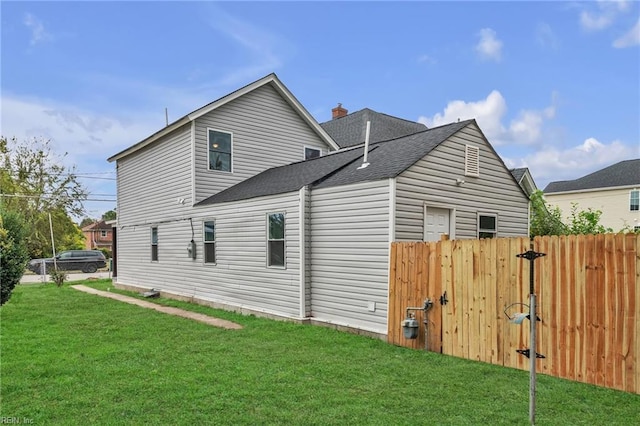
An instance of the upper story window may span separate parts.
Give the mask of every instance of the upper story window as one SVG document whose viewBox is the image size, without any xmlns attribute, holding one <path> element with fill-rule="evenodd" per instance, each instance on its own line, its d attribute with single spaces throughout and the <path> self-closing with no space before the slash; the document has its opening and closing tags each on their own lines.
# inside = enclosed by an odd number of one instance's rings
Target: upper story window
<svg viewBox="0 0 640 426">
<path fill-rule="evenodd" d="M 274 267 L 285 267 L 285 213 L 273 213 L 267 215 L 267 266 Z"/>
<path fill-rule="evenodd" d="M 630 191 L 630 203 L 629 205 L 630 211 L 639 211 L 640 209 L 640 190 L 634 190 Z"/>
<path fill-rule="evenodd" d="M 151 230 L 151 260 L 154 261 L 158 261 L 158 228 L 156 227 L 152 227 Z"/>
<path fill-rule="evenodd" d="M 495 238 L 497 235 L 497 215 L 493 214 L 478 214 L 478 238 Z"/>
<path fill-rule="evenodd" d="M 107 236 L 107 231 L 105 230 L 101 230 L 101 236 L 102 238 L 106 238 Z"/>
<path fill-rule="evenodd" d="M 322 152 L 320 149 L 308 147 L 304 147 L 304 159 L 307 160 L 319 157 L 321 156 Z"/>
<path fill-rule="evenodd" d="M 215 221 L 204 221 L 204 234 L 203 238 L 204 242 L 204 262 L 216 264 L 216 253 L 215 246 L 216 242 L 215 233 Z"/>
<path fill-rule="evenodd" d="M 232 134 L 230 133 L 209 129 L 208 130 L 208 150 L 209 170 L 216 170 L 230 172 L 232 171 Z"/>
</svg>

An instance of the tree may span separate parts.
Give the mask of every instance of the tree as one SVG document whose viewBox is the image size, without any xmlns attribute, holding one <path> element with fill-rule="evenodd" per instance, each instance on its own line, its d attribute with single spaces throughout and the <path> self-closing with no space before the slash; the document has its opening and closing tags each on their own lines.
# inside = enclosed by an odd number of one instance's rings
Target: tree
<svg viewBox="0 0 640 426">
<path fill-rule="evenodd" d="M 529 196 L 531 201 L 530 216 L 530 236 L 553 235 L 563 235 L 568 233 L 568 228 L 562 221 L 562 214 L 559 208 L 549 206 L 544 199 L 543 191 L 537 190 Z"/>
<path fill-rule="evenodd" d="M 70 217 L 83 215 L 84 210 L 83 203 L 87 196 L 87 191 L 79 182 L 74 169 L 62 165 L 62 160 L 67 154 L 65 153 L 61 158 L 53 154 L 50 140 L 36 138 L 20 143 L 16 138 L 8 139 L 0 137 L 0 193 L 3 206 L 7 211 L 21 212 L 29 229 L 26 244 L 31 257 L 42 257 L 52 254 L 49 224 L 49 214 L 51 214 L 56 249 L 82 248 L 84 235 Z"/>
<path fill-rule="evenodd" d="M 115 210 L 109 210 L 102 215 L 102 220 L 108 221 L 109 220 L 115 220 L 117 215 Z"/>
<path fill-rule="evenodd" d="M 541 190 L 537 190 L 530 197 L 531 202 L 530 217 L 530 236 L 549 235 L 599 234 L 600 233 L 613 232 L 612 228 L 606 228 L 599 223 L 603 212 L 589 208 L 586 210 L 579 210 L 577 203 L 572 203 L 571 213 L 568 224 L 564 223 L 562 219 L 562 212 L 557 206 L 553 207 L 548 205 L 544 199 L 544 195 Z"/>
<path fill-rule="evenodd" d="M 25 270 L 26 265 L 29 259 L 26 243 L 26 238 L 28 231 L 27 225 L 22 217 L 17 213 L 0 208 L 0 306 L 8 301 L 14 288 L 19 282 Z"/>
<path fill-rule="evenodd" d="M 96 222 L 98 220 L 87 217 L 83 218 L 79 225 L 80 228 L 84 228 L 84 227 L 92 224 Z"/>
</svg>

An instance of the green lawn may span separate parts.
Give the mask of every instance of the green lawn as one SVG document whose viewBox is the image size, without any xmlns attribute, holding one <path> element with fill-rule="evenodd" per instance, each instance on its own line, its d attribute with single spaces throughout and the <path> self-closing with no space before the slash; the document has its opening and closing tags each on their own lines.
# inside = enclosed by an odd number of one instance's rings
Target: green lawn
<svg viewBox="0 0 640 426">
<path fill-rule="evenodd" d="M 18 285 L 10 302 L 0 309 L 1 379 L 0 417 L 30 419 L 35 424 L 271 424 L 303 425 L 352 424 L 398 425 L 404 424 L 459 425 L 528 424 L 528 373 L 389 345 L 381 341 L 328 329 L 245 316 L 169 300 L 156 302 L 210 314 L 242 324 L 244 330 L 225 330 L 73 290 L 67 286 L 37 285 Z M 538 375 L 537 425 L 573 425 L 640 424 L 640 396 Z M 83 283 L 97 288 L 113 290 L 108 280 Z"/>
</svg>

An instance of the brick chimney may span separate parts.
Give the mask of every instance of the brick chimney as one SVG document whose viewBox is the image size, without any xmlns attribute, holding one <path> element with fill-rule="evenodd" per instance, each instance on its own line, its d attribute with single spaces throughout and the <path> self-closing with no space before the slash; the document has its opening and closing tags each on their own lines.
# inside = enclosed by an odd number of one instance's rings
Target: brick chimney
<svg viewBox="0 0 640 426">
<path fill-rule="evenodd" d="M 338 103 L 338 106 L 332 109 L 332 119 L 335 119 L 343 117 L 347 115 L 348 114 L 348 110 L 344 108 L 343 108 L 341 103 Z"/>
</svg>

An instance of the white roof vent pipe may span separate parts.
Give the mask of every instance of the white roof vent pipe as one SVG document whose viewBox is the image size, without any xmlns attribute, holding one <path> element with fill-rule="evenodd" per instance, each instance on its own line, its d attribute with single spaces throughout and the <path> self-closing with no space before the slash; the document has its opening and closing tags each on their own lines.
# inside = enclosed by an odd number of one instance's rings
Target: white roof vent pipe
<svg viewBox="0 0 640 426">
<path fill-rule="evenodd" d="M 367 160 L 368 160 L 368 152 L 370 133 L 370 121 L 367 121 L 366 126 L 365 140 L 364 149 L 364 157 L 362 165 L 358 167 L 358 170 L 366 168 L 369 164 Z"/>
</svg>

